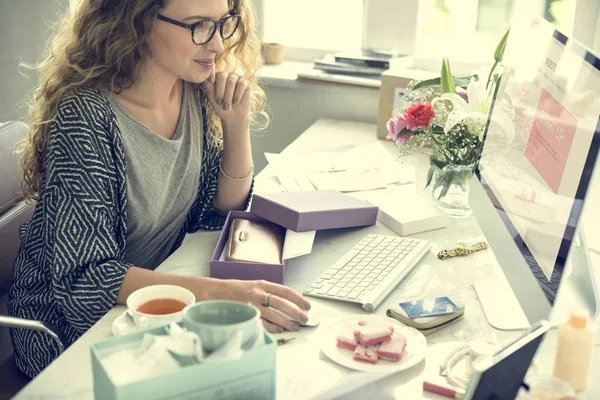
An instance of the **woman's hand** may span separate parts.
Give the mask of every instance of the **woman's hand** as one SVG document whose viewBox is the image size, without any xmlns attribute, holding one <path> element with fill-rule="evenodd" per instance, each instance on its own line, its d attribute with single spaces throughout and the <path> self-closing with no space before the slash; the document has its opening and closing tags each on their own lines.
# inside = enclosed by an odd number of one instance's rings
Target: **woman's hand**
<svg viewBox="0 0 600 400">
<path fill-rule="evenodd" d="M 214 66 L 210 76 L 203 84 L 207 93 L 210 104 L 224 125 L 231 126 L 243 124 L 248 126 L 250 118 L 249 112 L 250 92 L 249 81 L 238 74 L 225 72 L 215 72 Z"/>
<path fill-rule="evenodd" d="M 297 331 L 299 328 L 299 324 L 284 317 L 274 310 L 278 310 L 288 315 L 295 320 L 303 323 L 308 320 L 307 315 L 301 310 L 306 310 L 310 309 L 310 304 L 290 288 L 270 282 L 263 281 L 225 280 L 220 282 L 222 283 L 220 297 L 243 302 L 248 302 L 259 308 L 263 320 L 263 324 L 268 331 L 274 333 L 281 333 L 285 329 L 291 331 Z"/>
</svg>

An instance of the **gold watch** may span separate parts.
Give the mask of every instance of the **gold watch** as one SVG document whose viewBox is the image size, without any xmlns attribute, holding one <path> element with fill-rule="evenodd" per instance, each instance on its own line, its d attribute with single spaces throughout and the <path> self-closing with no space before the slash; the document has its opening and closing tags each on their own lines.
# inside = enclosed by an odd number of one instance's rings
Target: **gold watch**
<svg viewBox="0 0 600 400">
<path fill-rule="evenodd" d="M 442 250 L 437 254 L 438 258 L 443 260 L 454 257 L 459 256 L 467 255 L 479 251 L 484 250 L 489 248 L 489 245 L 485 242 L 479 242 L 471 245 L 464 243 L 458 243 L 454 248 L 447 250 Z"/>
</svg>

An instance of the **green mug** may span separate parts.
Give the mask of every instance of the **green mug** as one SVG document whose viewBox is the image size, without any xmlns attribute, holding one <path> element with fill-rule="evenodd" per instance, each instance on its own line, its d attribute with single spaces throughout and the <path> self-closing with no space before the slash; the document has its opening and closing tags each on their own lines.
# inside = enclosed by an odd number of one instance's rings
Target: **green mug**
<svg viewBox="0 0 600 400">
<path fill-rule="evenodd" d="M 213 351 L 225 345 L 238 331 L 242 331 L 242 348 L 246 344 L 255 342 L 260 331 L 258 327 L 260 316 L 260 310 L 248 303 L 225 300 L 210 300 L 195 303 L 187 306 L 183 311 L 183 324 L 188 330 L 198 334 L 202 342 L 203 347 L 208 351 Z"/>
</svg>

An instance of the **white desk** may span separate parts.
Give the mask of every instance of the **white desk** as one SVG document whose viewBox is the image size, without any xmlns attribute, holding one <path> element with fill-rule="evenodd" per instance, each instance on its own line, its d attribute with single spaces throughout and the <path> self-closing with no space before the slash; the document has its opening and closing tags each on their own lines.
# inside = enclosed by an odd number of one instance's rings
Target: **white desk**
<svg viewBox="0 0 600 400">
<path fill-rule="evenodd" d="M 384 378 L 376 384 L 368 385 L 343 398 L 412 399 L 437 399 L 442 397 L 421 392 L 422 380 L 437 374 L 438 364 L 459 340 L 483 337 L 506 340 L 517 333 L 494 330 L 487 322 L 472 286 L 473 280 L 496 276 L 498 269 L 492 251 L 484 251 L 462 258 L 440 261 L 432 254 L 427 255 L 418 267 L 393 291 L 375 313 L 384 316 L 386 309 L 403 299 L 453 295 L 462 296 L 467 304 L 465 319 L 428 336 L 429 347 L 427 359 L 412 369 Z M 334 317 L 364 313 L 360 306 L 325 300 L 309 298 L 322 320 L 319 328 L 302 328 L 300 332 L 285 333 L 277 336 L 296 338 L 294 342 L 278 348 L 277 363 L 278 399 L 305 399 L 316 393 L 323 393 L 337 383 L 349 388 L 356 387 L 366 375 L 345 369 L 330 361 L 319 350 L 321 333 Z M 91 366 L 89 345 L 111 336 L 111 322 L 126 309 L 117 305 L 15 397 L 19 399 L 93 399 Z M 356 242 L 369 233 L 391 234 L 386 228 L 379 225 L 368 228 L 318 232 L 313 254 L 291 261 L 287 271 L 286 284 L 300 293 L 332 263 Z M 364 144 L 375 140 L 375 125 L 329 120 L 319 120 L 286 149 L 286 153 L 298 153 L 317 150 L 342 144 Z M 163 272 L 185 275 L 209 276 L 209 260 L 220 232 L 200 232 L 188 236 L 181 247 L 157 269 Z M 417 235 L 415 237 L 428 239 L 439 245 L 446 246 L 460 240 L 478 237 L 481 233 L 474 217 L 464 220 L 452 220 L 449 228 Z M 551 373 L 557 332 L 552 331 L 547 336 L 537 357 L 546 372 Z M 278 186 L 267 167 L 257 178 L 257 191 L 276 191 Z M 417 165 L 417 190 L 421 190 L 425 182 L 426 158 L 412 155 L 407 161 Z M 600 381 L 592 379 L 586 396 L 591 399 L 600 398 Z M 596 350 L 593 369 L 600 370 L 600 352 Z M 395 148 L 391 142 L 384 142 L 391 154 L 395 154 Z M 593 256 L 598 266 L 600 256 Z"/>
</svg>

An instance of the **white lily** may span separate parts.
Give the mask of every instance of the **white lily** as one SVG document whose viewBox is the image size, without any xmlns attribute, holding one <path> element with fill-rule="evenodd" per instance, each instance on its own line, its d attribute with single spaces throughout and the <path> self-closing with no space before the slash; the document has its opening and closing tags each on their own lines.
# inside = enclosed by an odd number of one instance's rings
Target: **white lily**
<svg viewBox="0 0 600 400">
<path fill-rule="evenodd" d="M 468 101 L 459 95 L 454 93 L 445 93 L 440 96 L 440 100 L 447 100 L 451 101 L 454 107 L 453 111 L 449 113 L 444 129 L 446 133 L 450 132 L 456 124 L 467 119 L 470 133 L 479 135 L 481 139 L 492 103 L 492 86 L 489 91 L 486 88 L 486 83 L 483 79 L 476 80 L 472 78 L 467 88 Z M 507 140 L 511 142 L 514 137 L 514 127 L 510 118 L 502 111 L 496 110 L 491 121 L 497 123 L 503 128 Z"/>
</svg>

